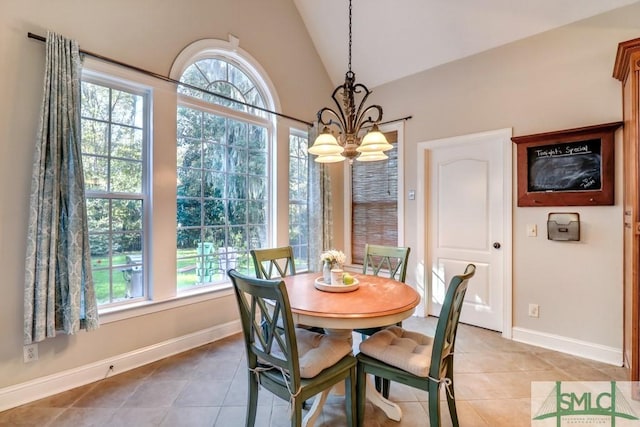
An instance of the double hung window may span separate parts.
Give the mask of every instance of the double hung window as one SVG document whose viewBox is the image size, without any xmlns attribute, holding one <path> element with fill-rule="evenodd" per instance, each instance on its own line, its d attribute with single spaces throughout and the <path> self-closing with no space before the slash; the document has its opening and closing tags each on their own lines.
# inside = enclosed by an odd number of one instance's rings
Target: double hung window
<svg viewBox="0 0 640 427">
<path fill-rule="evenodd" d="M 104 306 L 116 304 L 134 298 L 141 298 L 147 295 L 145 275 L 145 236 L 146 232 L 145 211 L 147 207 L 147 182 L 146 151 L 148 136 L 148 125 L 149 93 L 141 89 L 112 81 L 86 76 L 81 83 L 81 129 L 82 155 L 87 202 L 87 211 L 93 276 L 98 304 Z"/>
</svg>

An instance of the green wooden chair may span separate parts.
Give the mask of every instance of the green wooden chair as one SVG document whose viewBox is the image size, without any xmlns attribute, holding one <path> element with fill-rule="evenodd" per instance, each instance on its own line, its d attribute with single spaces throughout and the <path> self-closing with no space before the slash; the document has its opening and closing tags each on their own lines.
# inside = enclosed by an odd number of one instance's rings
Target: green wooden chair
<svg viewBox="0 0 640 427">
<path fill-rule="evenodd" d="M 282 247 L 262 249 L 256 249 L 250 251 L 253 260 L 257 279 L 258 278 L 271 279 L 284 277 L 288 275 L 295 275 L 296 273 L 293 249 L 291 246 Z M 274 277 L 275 273 L 278 275 Z"/>
<path fill-rule="evenodd" d="M 392 278 L 401 282 L 405 282 L 406 276 L 408 258 L 410 253 L 410 248 L 406 247 L 399 247 L 365 244 L 365 253 L 363 265 L 363 274 L 380 275 L 383 271 L 388 272 L 388 277 Z"/>
<path fill-rule="evenodd" d="M 296 271 L 293 250 L 291 246 L 251 250 L 250 253 L 252 257 L 257 278 L 268 279 L 281 278 L 290 275 L 295 275 Z M 320 333 L 325 331 L 321 328 L 300 325 L 296 325 L 296 327 L 302 327 Z"/>
<path fill-rule="evenodd" d="M 429 395 L 429 415 L 431 427 L 440 426 L 439 390 L 443 383 L 445 387 L 449 411 L 453 426 L 459 426 L 455 402 L 453 369 L 455 339 L 460 315 L 469 279 L 475 274 L 475 265 L 469 264 L 462 275 L 456 275 L 451 279 L 440 314 L 434 338 L 415 332 L 407 331 L 397 326 L 392 326 L 375 334 L 360 344 L 360 352 L 357 356 L 358 362 L 358 384 L 357 401 L 359 426 L 363 424 L 365 409 L 366 374 L 371 374 L 427 391 Z"/>
<path fill-rule="evenodd" d="M 388 277 L 404 283 L 406 278 L 407 265 L 410 252 L 410 247 L 397 247 L 378 245 L 366 244 L 363 265 L 363 274 L 379 275 L 384 273 Z M 390 385 L 389 381 L 376 377 L 375 380 L 376 389 L 382 393 L 385 398 L 388 398 Z M 356 329 L 355 331 L 363 335 L 363 339 L 383 329 L 383 327 L 374 327 L 376 328 Z"/>
<path fill-rule="evenodd" d="M 302 426 L 302 402 L 320 393 L 324 393 L 319 397 L 322 403 L 332 387 L 345 379 L 346 385 L 345 399 L 347 418 L 350 426 L 355 426 L 356 420 L 356 360 L 352 353 L 351 344 L 346 340 L 342 340 L 294 327 L 288 296 L 285 284 L 281 279 L 272 280 L 260 279 L 243 275 L 232 269 L 227 272 L 233 284 L 239 309 L 247 355 L 248 377 L 248 397 L 246 427 L 254 426 L 255 422 L 259 387 L 260 385 L 279 397 L 289 402 L 291 406 L 291 426 Z M 283 330 L 277 327 L 278 320 L 282 318 Z M 256 321 L 263 318 L 263 322 Z M 315 420 L 308 420 L 311 424 Z"/>
</svg>

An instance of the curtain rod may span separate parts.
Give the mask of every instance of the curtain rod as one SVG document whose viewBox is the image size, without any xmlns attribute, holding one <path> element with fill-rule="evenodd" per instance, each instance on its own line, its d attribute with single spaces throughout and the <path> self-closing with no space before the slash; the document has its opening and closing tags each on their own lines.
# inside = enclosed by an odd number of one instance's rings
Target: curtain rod
<svg viewBox="0 0 640 427">
<path fill-rule="evenodd" d="M 412 117 L 411 115 L 400 118 L 391 120 L 379 123 L 379 125 L 383 125 L 397 122 L 402 121 L 406 121 L 412 119 Z"/>
<path fill-rule="evenodd" d="M 270 110 L 233 99 L 224 95 L 209 91 L 171 78 L 157 73 L 98 54 L 81 49 L 78 51 L 85 55 L 90 56 L 103 61 L 108 62 L 127 68 L 164 81 L 189 88 L 233 102 L 265 112 L 301 123 L 314 128 L 314 123 L 293 117 L 285 114 Z M 46 42 L 46 38 L 28 31 L 28 37 L 42 42 Z M 405 117 L 383 122 L 378 125 L 388 124 L 396 122 L 409 120 L 413 116 L 405 116 Z"/>
<path fill-rule="evenodd" d="M 209 91 L 171 78 L 151 71 L 110 58 L 88 51 L 80 49 L 79 53 L 89 56 L 127 68 L 164 81 L 179 85 L 227 100 L 271 114 L 305 124 L 308 126 L 313 127 L 313 123 L 281 113 L 257 106 L 233 99 L 224 95 Z M 46 42 L 46 38 L 42 36 L 29 32 L 28 33 L 28 37 L 42 42 Z"/>
</svg>

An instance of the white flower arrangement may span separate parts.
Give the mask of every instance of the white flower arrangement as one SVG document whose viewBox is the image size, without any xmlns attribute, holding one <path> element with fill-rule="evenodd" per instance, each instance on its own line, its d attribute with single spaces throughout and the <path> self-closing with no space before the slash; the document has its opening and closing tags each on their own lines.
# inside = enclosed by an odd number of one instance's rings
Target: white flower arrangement
<svg viewBox="0 0 640 427">
<path fill-rule="evenodd" d="M 337 264 L 341 266 L 346 262 L 346 255 L 341 251 L 332 249 L 322 253 L 321 258 L 322 262 L 328 262 L 332 264 Z"/>
</svg>

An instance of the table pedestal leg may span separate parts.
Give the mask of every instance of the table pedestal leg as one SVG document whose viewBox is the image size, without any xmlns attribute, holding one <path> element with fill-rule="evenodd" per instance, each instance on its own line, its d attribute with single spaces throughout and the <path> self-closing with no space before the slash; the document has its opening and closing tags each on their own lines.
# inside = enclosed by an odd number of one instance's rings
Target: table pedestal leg
<svg viewBox="0 0 640 427">
<path fill-rule="evenodd" d="M 347 341 L 352 345 L 353 345 L 353 341 L 352 330 L 348 329 L 331 329 L 325 328 L 324 330 L 326 335 L 330 337 Z"/>
<path fill-rule="evenodd" d="M 302 423 L 303 427 L 312 427 L 320 414 L 329 393 L 330 392 L 337 395 L 345 395 L 345 384 L 343 380 L 330 389 L 328 389 L 318 394 L 315 398 L 311 408 L 305 417 Z M 352 330 L 334 329 L 325 329 L 326 335 L 331 337 L 348 341 L 352 346 L 353 342 L 352 335 Z"/>
<path fill-rule="evenodd" d="M 325 334 L 330 337 L 348 341 L 351 346 L 353 346 L 353 341 L 352 330 L 334 329 L 325 329 Z M 335 395 L 341 396 L 345 396 L 345 382 L 341 380 L 341 382 L 332 387 L 331 393 Z"/>
<path fill-rule="evenodd" d="M 318 417 L 322 411 L 323 406 L 326 400 L 330 390 L 327 389 L 315 396 L 313 404 L 309 411 L 302 421 L 302 427 L 313 427 Z"/>
<path fill-rule="evenodd" d="M 381 409 L 385 413 L 387 417 L 395 421 L 400 421 L 402 417 L 402 412 L 400 407 L 396 404 L 383 397 L 376 389 L 370 376 L 368 375 L 366 379 L 366 396 L 369 401 L 375 406 Z"/>
<path fill-rule="evenodd" d="M 396 421 L 400 421 L 402 417 L 402 412 L 400 407 L 396 404 L 386 399 L 376 390 L 370 375 L 366 377 L 366 397 L 373 405 L 381 409 L 389 419 Z M 326 390 L 316 396 L 312 405 L 307 415 L 303 421 L 303 427 L 312 427 L 320 414 L 329 392 L 339 395 L 345 395 L 345 382 L 338 383 L 330 390 Z M 352 343 L 351 330 L 343 330 L 325 329 L 327 335 L 342 338 Z"/>
</svg>

